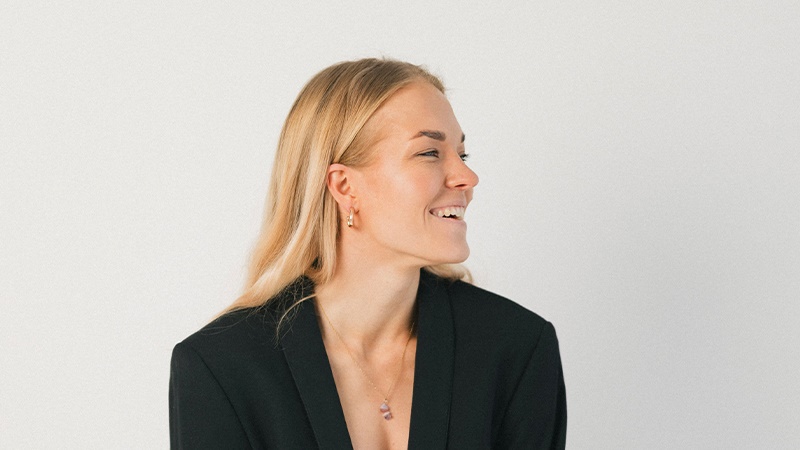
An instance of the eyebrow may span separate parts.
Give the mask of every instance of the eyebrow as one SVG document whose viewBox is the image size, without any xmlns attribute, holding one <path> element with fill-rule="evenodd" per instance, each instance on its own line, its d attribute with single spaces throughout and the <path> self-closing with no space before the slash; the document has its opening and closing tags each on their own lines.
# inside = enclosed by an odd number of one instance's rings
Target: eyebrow
<svg viewBox="0 0 800 450">
<path fill-rule="evenodd" d="M 423 136 L 439 141 L 446 141 L 446 135 L 444 132 L 435 130 L 422 130 L 414 137 L 417 138 Z M 465 134 L 462 133 L 461 140 L 460 142 L 463 143 L 465 140 Z"/>
</svg>

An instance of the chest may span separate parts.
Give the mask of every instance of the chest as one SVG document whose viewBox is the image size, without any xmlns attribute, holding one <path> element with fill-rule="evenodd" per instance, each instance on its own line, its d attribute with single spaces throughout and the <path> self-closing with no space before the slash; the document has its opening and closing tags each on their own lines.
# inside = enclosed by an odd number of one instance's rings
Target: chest
<svg viewBox="0 0 800 450">
<path fill-rule="evenodd" d="M 412 340 L 402 362 L 397 358 L 388 358 L 369 364 L 356 364 L 350 355 L 340 352 L 329 352 L 329 359 L 337 391 L 351 441 L 355 450 L 364 449 L 407 449 L 408 445 L 413 393 L 416 346 L 416 340 Z M 391 419 L 386 419 L 381 407 L 386 397 Z"/>
</svg>

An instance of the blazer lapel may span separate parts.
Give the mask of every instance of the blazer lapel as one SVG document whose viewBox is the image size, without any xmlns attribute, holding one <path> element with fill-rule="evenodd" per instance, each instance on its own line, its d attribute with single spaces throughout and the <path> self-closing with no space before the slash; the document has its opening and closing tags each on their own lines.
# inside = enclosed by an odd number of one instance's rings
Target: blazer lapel
<svg viewBox="0 0 800 450">
<path fill-rule="evenodd" d="M 299 392 L 316 439 L 320 449 L 353 449 L 351 443 L 340 401 L 321 334 L 312 300 L 307 300 L 297 306 L 297 311 L 290 323 L 291 328 L 281 340 L 284 354 Z M 308 289 L 310 285 L 306 282 L 304 287 Z M 302 294 L 310 295 L 310 291 Z"/>
<path fill-rule="evenodd" d="M 455 345 L 452 312 L 444 282 L 422 270 L 417 296 L 417 345 L 409 440 L 408 449 L 447 448 L 452 387 Z M 296 313 L 290 324 L 291 328 L 281 340 L 284 354 L 304 405 L 317 442 L 321 449 L 345 448 L 353 449 L 319 326 L 313 302 L 309 300 L 298 305 Z M 310 295 L 314 286 L 306 278 L 299 287 L 294 287 L 294 297 Z"/>
<path fill-rule="evenodd" d="M 408 449 L 419 449 L 446 448 L 447 444 L 453 377 L 454 355 L 455 347 L 453 321 L 448 294 L 443 281 L 422 270 L 417 298 L 418 317 L 417 346 L 409 441 Z"/>
</svg>

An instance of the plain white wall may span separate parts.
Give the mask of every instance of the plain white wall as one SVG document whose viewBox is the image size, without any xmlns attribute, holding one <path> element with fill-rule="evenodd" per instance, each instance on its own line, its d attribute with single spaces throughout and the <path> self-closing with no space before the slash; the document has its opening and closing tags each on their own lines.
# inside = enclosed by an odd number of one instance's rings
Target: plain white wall
<svg viewBox="0 0 800 450">
<path fill-rule="evenodd" d="M 246 259 L 258 229 L 271 161 L 280 126 L 301 86 L 317 71 L 339 60 L 385 55 L 424 64 L 444 78 L 481 180 L 468 215 L 473 270 L 480 285 L 518 301 L 552 321 L 559 332 L 569 402 L 569 449 L 787 449 L 800 447 L 800 305 L 800 4 L 794 1 L 563 2 L 286 2 L 39 2 L 3 0 L 0 9 L 0 448 L 167 448 L 167 367 L 172 347 L 237 297 Z"/>
</svg>

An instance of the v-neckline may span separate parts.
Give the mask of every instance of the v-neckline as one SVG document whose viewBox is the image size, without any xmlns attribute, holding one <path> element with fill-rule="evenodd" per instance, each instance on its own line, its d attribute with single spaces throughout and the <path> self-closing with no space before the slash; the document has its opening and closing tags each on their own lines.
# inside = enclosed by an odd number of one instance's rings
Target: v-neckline
<svg viewBox="0 0 800 450">
<path fill-rule="evenodd" d="M 454 352 L 455 346 L 452 313 L 444 281 L 422 270 L 417 296 L 417 344 L 408 449 L 446 448 L 453 377 Z M 282 348 L 320 449 L 353 449 L 352 444 L 330 364 L 324 344 L 312 298 L 298 305 L 289 329 L 281 341 Z M 306 296 L 313 293 L 313 283 L 304 278 L 298 288 L 285 291 Z"/>
</svg>

